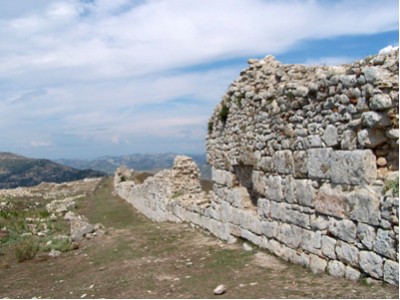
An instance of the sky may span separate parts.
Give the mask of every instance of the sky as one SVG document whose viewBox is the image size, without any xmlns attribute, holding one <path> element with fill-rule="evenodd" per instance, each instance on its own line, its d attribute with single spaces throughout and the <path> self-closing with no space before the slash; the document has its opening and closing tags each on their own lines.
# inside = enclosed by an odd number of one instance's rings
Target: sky
<svg viewBox="0 0 400 300">
<path fill-rule="evenodd" d="M 0 0 L 0 151 L 8 151 L 30 157 L 47 158 L 93 158 L 105 155 L 119 155 L 150 152 L 204 153 L 208 119 L 231 83 L 247 65 L 248 58 L 262 58 L 272 53 L 282 63 L 315 65 L 348 63 L 376 53 L 388 45 L 398 46 L 399 32 L 399 4 L 397 0 L 279 0 L 48 0 Z"/>
</svg>

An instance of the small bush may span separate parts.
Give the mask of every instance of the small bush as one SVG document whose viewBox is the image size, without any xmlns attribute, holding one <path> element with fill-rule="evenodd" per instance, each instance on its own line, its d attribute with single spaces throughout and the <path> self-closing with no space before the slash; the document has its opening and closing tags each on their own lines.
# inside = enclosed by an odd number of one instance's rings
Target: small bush
<svg viewBox="0 0 400 300">
<path fill-rule="evenodd" d="M 127 179 L 123 174 L 120 179 L 121 182 L 125 182 Z"/>
<path fill-rule="evenodd" d="M 177 197 L 183 196 L 183 192 L 177 192 L 172 195 L 172 199 L 179 198 Z"/>
<path fill-rule="evenodd" d="M 71 243 L 68 239 L 54 239 L 56 240 L 52 240 L 52 243 L 48 245 L 46 245 L 40 250 L 47 252 L 52 251 L 50 250 L 55 250 L 63 252 L 67 252 L 72 250 L 73 249 L 73 245 Z"/>
<path fill-rule="evenodd" d="M 219 117 L 221 121 L 225 124 L 227 120 L 229 112 L 229 108 L 224 104 L 219 114 Z"/>
<path fill-rule="evenodd" d="M 242 97 L 238 97 L 237 99 L 236 97 L 236 102 L 239 108 L 242 108 L 243 104 L 242 106 Z"/>
<path fill-rule="evenodd" d="M 394 180 L 390 180 L 386 181 L 385 191 L 391 190 L 392 188 L 393 194 L 394 196 L 398 197 L 399 195 L 399 179 L 398 177 Z"/>
<path fill-rule="evenodd" d="M 23 239 L 16 244 L 15 247 L 15 254 L 18 262 L 22 262 L 24 261 L 33 259 L 37 253 L 39 249 L 39 245 L 38 244 L 34 238 L 25 238 L 27 239 Z"/>
<path fill-rule="evenodd" d="M 213 130 L 213 122 L 210 121 L 208 124 L 208 134 L 211 134 Z"/>
</svg>

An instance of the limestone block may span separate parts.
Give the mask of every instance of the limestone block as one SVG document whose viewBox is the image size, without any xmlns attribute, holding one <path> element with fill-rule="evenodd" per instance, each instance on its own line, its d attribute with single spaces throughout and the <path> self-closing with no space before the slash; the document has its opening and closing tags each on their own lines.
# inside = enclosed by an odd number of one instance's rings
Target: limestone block
<svg viewBox="0 0 400 300">
<path fill-rule="evenodd" d="M 308 143 L 310 148 L 320 148 L 324 145 L 322 145 L 322 141 L 319 135 L 311 135 L 306 139 L 308 139 Z"/>
<path fill-rule="evenodd" d="M 334 259 L 336 259 L 336 254 L 335 250 L 336 242 L 338 242 L 334 239 L 325 235 L 324 234 L 321 238 L 321 248 L 322 254 L 329 258 Z"/>
<path fill-rule="evenodd" d="M 391 139 L 396 140 L 400 139 L 399 138 L 399 129 L 393 128 L 395 129 L 388 129 L 386 132 L 386 136 Z"/>
<path fill-rule="evenodd" d="M 319 149 L 307 149 L 307 170 L 308 174 L 311 179 L 326 179 L 330 178 L 331 164 L 331 158 L 332 148 L 323 148 Z"/>
<path fill-rule="evenodd" d="M 378 229 L 375 241 L 373 243 L 373 250 L 379 254 L 380 254 L 393 260 L 396 260 L 397 254 L 397 247 L 395 244 L 395 240 L 390 236 L 394 234 L 390 231 L 386 230 Z"/>
<path fill-rule="evenodd" d="M 296 202 L 295 191 L 295 179 L 292 177 L 294 176 L 288 175 L 290 176 L 286 176 L 282 182 L 283 190 L 283 195 L 284 201 L 286 201 L 288 203 L 294 203 Z"/>
<path fill-rule="evenodd" d="M 300 245 L 302 237 L 302 229 L 296 226 L 287 224 L 282 224 L 282 225 L 278 227 L 277 239 L 282 243 L 283 243 L 294 249 L 298 248 Z"/>
<path fill-rule="evenodd" d="M 346 88 L 355 86 L 357 84 L 357 80 L 356 75 L 340 75 L 339 78 L 340 82 L 342 82 L 343 86 Z"/>
<path fill-rule="evenodd" d="M 335 260 L 331 260 L 333 261 L 329 261 L 327 267 L 327 272 L 331 275 L 337 277 L 344 277 L 345 275 L 345 266 L 342 262 Z"/>
<path fill-rule="evenodd" d="M 345 271 L 345 278 L 350 280 L 354 280 L 355 281 L 359 279 L 361 275 L 361 273 L 357 270 L 349 266 L 346 266 Z"/>
<path fill-rule="evenodd" d="M 343 262 L 347 264 L 349 264 L 353 266 L 357 266 L 358 264 L 358 256 L 359 252 L 358 248 L 347 243 L 340 241 L 336 244 L 335 251 L 338 259 Z"/>
<path fill-rule="evenodd" d="M 320 254 L 321 252 L 321 232 L 315 232 L 308 230 L 303 230 L 302 233 L 302 239 L 300 247 L 305 250 L 315 254 Z"/>
<path fill-rule="evenodd" d="M 241 232 L 240 235 L 241 237 L 251 242 L 256 245 L 258 245 L 262 244 L 262 238 L 259 236 L 250 231 L 246 230 L 242 228 L 240 232 Z"/>
<path fill-rule="evenodd" d="M 262 230 L 262 234 L 263 234 L 269 238 L 274 238 L 277 236 L 278 230 L 278 222 L 274 221 L 263 221 L 261 222 Z"/>
<path fill-rule="evenodd" d="M 399 263 L 395 261 L 390 260 L 386 260 L 385 264 L 384 265 L 384 281 L 388 282 L 391 284 L 398 286 L 399 284 Z"/>
<path fill-rule="evenodd" d="M 306 178 L 308 173 L 307 172 L 308 168 L 307 170 L 307 152 L 305 151 L 294 151 L 293 153 L 294 167 L 294 177 L 297 178 Z"/>
<path fill-rule="evenodd" d="M 273 219 L 280 221 L 284 221 L 286 220 L 286 216 L 285 215 L 292 211 L 290 210 L 289 205 L 289 204 L 282 202 L 270 201 L 270 217 Z"/>
<path fill-rule="evenodd" d="M 257 212 L 260 217 L 264 217 L 268 219 L 271 218 L 270 211 L 270 200 L 268 200 L 264 198 L 259 198 L 257 202 Z"/>
<path fill-rule="evenodd" d="M 230 189 L 227 194 L 226 200 L 234 206 L 240 208 L 248 208 L 253 206 L 250 196 L 246 187 L 235 187 L 231 189 Z"/>
<path fill-rule="evenodd" d="M 315 273 L 319 273 L 324 272 L 327 266 L 327 264 L 326 260 L 323 259 L 317 256 L 318 255 L 311 254 L 310 257 L 310 262 L 309 266 L 312 272 Z"/>
<path fill-rule="evenodd" d="M 328 125 L 323 134 L 322 139 L 328 147 L 336 146 L 338 143 L 338 131 L 336 127 L 332 125 Z"/>
<path fill-rule="evenodd" d="M 230 205 L 230 207 L 227 211 L 227 221 L 232 223 L 236 225 L 239 225 L 242 219 L 242 210 L 237 208 L 231 207 Z"/>
<path fill-rule="evenodd" d="M 366 129 L 359 131 L 357 135 L 358 143 L 363 147 L 370 148 L 374 148 L 386 142 L 387 140 L 385 136 L 379 129 L 373 128 L 371 129 Z"/>
<path fill-rule="evenodd" d="M 328 183 L 324 183 L 321 187 L 314 202 L 316 212 L 321 213 L 326 215 L 335 216 L 341 218 L 345 218 L 346 216 L 347 205 L 345 201 L 345 195 L 342 191 L 341 186 L 337 185 L 332 185 Z"/>
<path fill-rule="evenodd" d="M 348 212 L 347 214 L 350 219 L 374 225 L 379 225 L 380 215 L 379 209 L 380 201 L 379 196 L 373 190 L 368 187 L 361 187 L 355 189 L 351 192 L 346 194 L 345 199 L 348 208 Z"/>
<path fill-rule="evenodd" d="M 285 174 L 292 174 L 294 171 L 294 162 L 292 154 L 293 153 L 289 150 L 281 150 L 283 151 L 278 151 L 274 153 L 272 159 L 274 166 L 274 170 L 276 173 Z"/>
<path fill-rule="evenodd" d="M 376 178 L 377 169 L 376 166 L 376 158 L 372 151 L 368 150 L 354 150 L 352 151 L 336 151 L 332 153 L 331 168 L 331 179 L 332 183 L 343 184 L 353 184 L 358 185 L 367 184 L 373 182 Z"/>
<path fill-rule="evenodd" d="M 359 264 L 362 270 L 369 275 L 374 278 L 378 279 L 382 279 L 383 275 L 383 259 L 378 255 L 373 252 L 367 251 L 360 251 L 359 256 Z"/>
<path fill-rule="evenodd" d="M 313 214 L 311 215 L 310 216 L 310 223 L 311 229 L 315 231 L 318 230 L 323 230 L 327 229 L 329 224 L 329 220 L 327 216 Z"/>
<path fill-rule="evenodd" d="M 272 173 L 274 169 L 274 165 L 273 158 L 269 156 L 267 157 L 262 157 L 257 163 L 257 167 L 261 170 L 265 172 Z"/>
<path fill-rule="evenodd" d="M 282 214 L 281 220 L 288 223 L 296 225 L 303 228 L 310 229 L 310 215 L 301 212 L 296 210 L 286 209 Z"/>
<path fill-rule="evenodd" d="M 374 227 L 368 225 L 363 223 L 359 223 L 357 227 L 357 239 L 361 241 L 361 242 L 367 249 L 372 250 L 373 242 L 375 240 L 376 234 Z"/>
<path fill-rule="evenodd" d="M 265 191 L 266 187 L 266 183 L 267 179 L 263 172 L 257 171 L 253 171 L 252 174 L 253 189 L 259 194 L 264 196 L 266 195 Z"/>
<path fill-rule="evenodd" d="M 362 125 L 371 128 L 384 128 L 390 125 L 391 125 L 391 121 L 386 113 L 380 113 L 372 111 L 368 111 L 370 112 L 364 112 L 361 117 L 362 123 Z"/>
<path fill-rule="evenodd" d="M 267 245 L 269 247 L 268 250 L 269 250 L 277 256 L 282 256 L 283 250 L 283 245 L 277 241 L 273 239 L 271 239 Z"/>
<path fill-rule="evenodd" d="M 265 194 L 266 198 L 276 201 L 282 201 L 283 199 L 283 194 L 282 183 L 281 185 L 282 178 L 279 176 L 273 176 L 271 175 L 266 178 L 265 185 L 266 183 L 265 190 Z"/>
<path fill-rule="evenodd" d="M 329 232 L 340 239 L 347 242 L 352 243 L 355 241 L 357 230 L 355 223 L 350 220 L 346 219 L 340 220 L 336 220 L 335 218 L 331 218 L 330 223 L 328 229 Z"/>
<path fill-rule="evenodd" d="M 305 179 L 303 180 L 296 180 L 295 182 L 296 200 L 299 204 L 310 207 L 314 207 L 314 201 L 316 197 L 316 191 L 312 185 L 312 181 L 310 180 Z"/>
<path fill-rule="evenodd" d="M 384 110 L 392 107 L 392 101 L 389 95 L 387 94 L 376 94 L 370 99 L 369 108 L 373 110 Z"/>
<path fill-rule="evenodd" d="M 377 67 L 376 66 L 372 66 L 370 67 L 366 67 L 362 69 L 365 79 L 367 83 L 373 83 L 377 80 L 382 78 L 383 75 L 381 70 Z"/>
<path fill-rule="evenodd" d="M 302 265 L 300 266 L 308 267 L 310 263 L 310 259 L 308 255 L 303 252 L 299 252 L 294 250 L 292 250 L 289 257 L 289 261 L 295 264 Z"/>
<path fill-rule="evenodd" d="M 240 219 L 239 221 L 239 225 L 243 228 L 257 234 L 261 234 L 261 230 L 262 228 L 261 223 L 257 216 L 253 211 L 239 210 Z"/>
<path fill-rule="evenodd" d="M 232 173 L 228 171 L 212 168 L 212 180 L 217 183 L 223 185 L 230 187 L 237 185 L 237 181 L 236 176 Z"/>
</svg>

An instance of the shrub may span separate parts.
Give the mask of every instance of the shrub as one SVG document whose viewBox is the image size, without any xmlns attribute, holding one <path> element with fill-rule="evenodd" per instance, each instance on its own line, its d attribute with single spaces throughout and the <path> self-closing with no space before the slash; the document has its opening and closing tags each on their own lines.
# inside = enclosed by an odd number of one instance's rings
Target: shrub
<svg viewBox="0 0 400 300">
<path fill-rule="evenodd" d="M 386 181 L 385 191 L 391 190 L 392 188 L 393 194 L 394 196 L 398 197 L 399 195 L 399 179 L 398 177 L 394 180 L 390 180 Z"/>
<path fill-rule="evenodd" d="M 39 245 L 38 244 L 34 238 L 25 238 L 27 239 L 23 239 L 16 244 L 15 247 L 15 254 L 18 262 L 22 262 L 24 261 L 33 259 L 37 253 L 39 249 Z"/>
<path fill-rule="evenodd" d="M 208 134 L 211 134 L 213 130 L 213 123 L 211 120 L 208 124 Z"/>
<path fill-rule="evenodd" d="M 219 117 L 221 121 L 225 124 L 227 120 L 229 112 L 229 108 L 224 104 L 219 114 Z"/>
</svg>

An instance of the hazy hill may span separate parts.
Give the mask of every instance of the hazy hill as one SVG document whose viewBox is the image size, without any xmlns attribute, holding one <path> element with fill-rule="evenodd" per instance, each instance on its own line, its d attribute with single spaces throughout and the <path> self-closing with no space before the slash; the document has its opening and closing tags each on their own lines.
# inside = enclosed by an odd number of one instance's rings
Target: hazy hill
<svg viewBox="0 0 400 300">
<path fill-rule="evenodd" d="M 148 153 L 144 154 L 135 154 L 119 156 L 106 156 L 97 158 L 92 160 L 72 159 L 58 159 L 57 162 L 77 169 L 91 169 L 109 173 L 113 173 L 119 166 L 124 165 L 130 168 L 140 171 L 156 172 L 162 169 L 171 168 L 173 164 L 173 161 L 178 154 L 174 153 L 161 153 L 153 154 Z M 207 163 L 205 154 L 186 154 L 189 156 L 196 162 L 202 174 L 202 178 L 207 179 L 211 179 L 211 170 Z"/>
<path fill-rule="evenodd" d="M 36 159 L 28 158 L 11 153 L 5 152 L 0 152 L 0 188 L 14 188 L 20 186 L 31 186 L 36 185 L 42 182 L 54 182 L 58 183 L 62 182 L 82 179 L 90 177 L 98 177 L 106 175 L 103 172 L 91 170 L 78 170 L 68 166 L 61 165 L 46 159 Z"/>
</svg>

